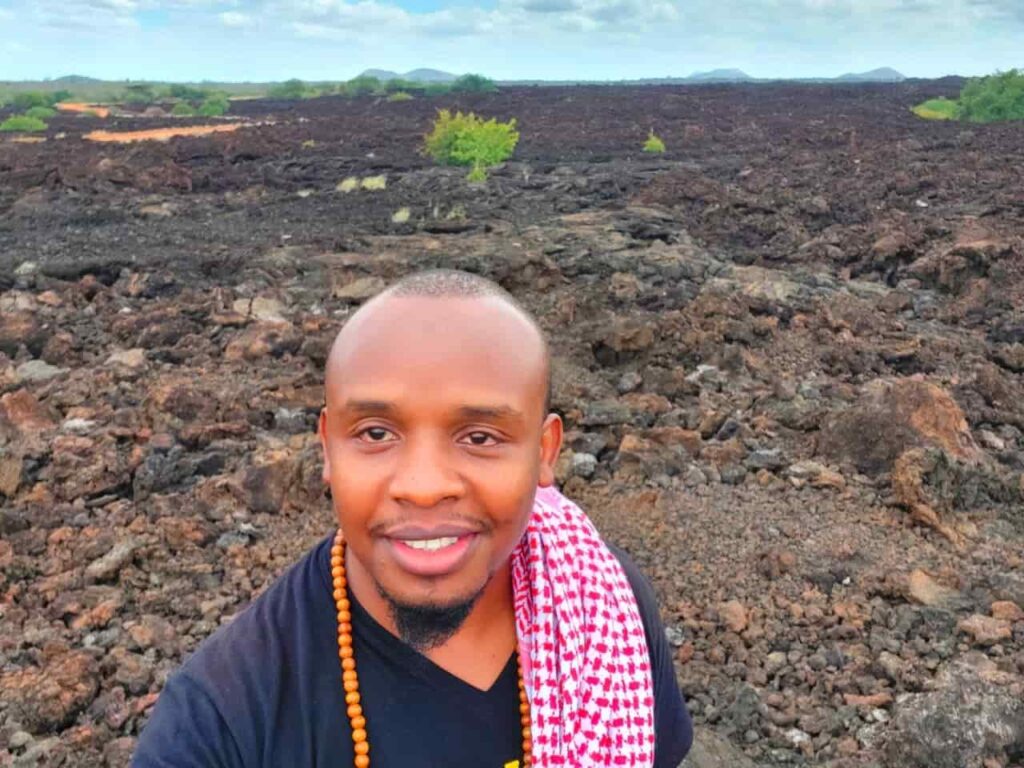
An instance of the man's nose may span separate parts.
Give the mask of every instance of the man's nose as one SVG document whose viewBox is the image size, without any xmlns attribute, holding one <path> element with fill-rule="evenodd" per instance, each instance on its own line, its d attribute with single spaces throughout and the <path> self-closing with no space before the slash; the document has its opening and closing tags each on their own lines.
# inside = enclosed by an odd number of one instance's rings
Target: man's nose
<svg viewBox="0 0 1024 768">
<path fill-rule="evenodd" d="M 422 507 L 432 507 L 446 500 L 460 498 L 464 491 L 463 483 L 452 462 L 451 450 L 446 446 L 439 445 L 435 440 L 418 439 L 407 441 L 390 484 L 390 493 L 393 499 Z"/>
</svg>

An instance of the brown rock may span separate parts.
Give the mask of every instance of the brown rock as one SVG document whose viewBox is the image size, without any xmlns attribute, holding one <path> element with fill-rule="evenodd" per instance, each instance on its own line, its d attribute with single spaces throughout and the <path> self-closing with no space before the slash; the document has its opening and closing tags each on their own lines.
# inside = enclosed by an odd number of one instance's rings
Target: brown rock
<svg viewBox="0 0 1024 768">
<path fill-rule="evenodd" d="M 723 623 L 732 632 L 739 633 L 748 627 L 748 614 L 746 609 L 742 603 L 734 600 L 720 604 L 717 609 Z"/>
<path fill-rule="evenodd" d="M 16 456 L 0 456 L 0 495 L 8 497 L 13 497 L 17 491 L 20 485 L 24 463 L 22 457 Z"/>
<path fill-rule="evenodd" d="M 746 449 L 740 440 L 733 438 L 720 442 L 706 442 L 701 449 L 701 458 L 711 462 L 720 469 L 725 466 L 736 464 L 740 462 L 746 454 Z"/>
<path fill-rule="evenodd" d="M 991 606 L 991 614 L 994 619 L 1011 622 L 1024 621 L 1024 611 L 1015 603 L 1011 601 L 996 601 Z"/>
<path fill-rule="evenodd" d="M 73 651 L 62 654 L 47 662 L 44 667 L 23 669 L 0 676 L 0 694 L 17 720 L 32 733 L 43 733 L 70 725 L 78 713 L 88 706 L 98 692 L 99 680 L 96 661 L 86 652 Z"/>
<path fill-rule="evenodd" d="M 858 401 L 827 421 L 823 428 L 818 448 L 821 453 L 836 461 L 849 461 L 863 473 L 871 475 L 891 471 L 897 458 L 911 448 L 935 447 L 960 460 L 979 461 L 983 454 L 973 440 L 963 412 L 948 393 L 933 384 L 909 379 L 876 380 L 865 386 Z"/>
<path fill-rule="evenodd" d="M 32 393 L 25 388 L 0 396 L 0 435 L 7 433 L 12 435 L 17 434 L 25 435 L 51 429 L 55 426 L 48 409 L 42 405 Z"/>
<path fill-rule="evenodd" d="M 911 601 L 927 606 L 936 606 L 948 603 L 959 595 L 956 591 L 943 586 L 934 581 L 932 577 L 923 570 L 915 569 L 908 578 L 907 587 L 907 594 Z"/>
<path fill-rule="evenodd" d="M 679 427 L 657 427 L 646 431 L 645 436 L 662 446 L 671 447 L 677 446 L 681 447 L 692 457 L 698 456 L 701 450 L 702 440 L 700 433 L 695 430 L 690 430 Z"/>
<path fill-rule="evenodd" d="M 975 614 L 958 622 L 958 629 L 970 635 L 976 645 L 989 646 L 1012 638 L 1012 627 L 1010 621 Z"/>
<path fill-rule="evenodd" d="M 353 303 L 359 303 L 370 299 L 386 287 L 386 283 L 381 277 L 361 277 L 351 281 L 335 284 L 332 289 L 332 296 L 337 299 L 341 299 Z"/>
<path fill-rule="evenodd" d="M 255 360 L 266 356 L 279 357 L 285 354 L 292 354 L 298 351 L 302 341 L 291 322 L 260 322 L 248 328 L 228 344 L 223 355 L 229 360 Z"/>
<path fill-rule="evenodd" d="M 48 335 L 47 329 L 41 325 L 33 314 L 27 312 L 5 311 L 0 314 L 0 351 L 12 358 L 17 355 L 19 348 L 23 345 L 35 356 L 39 355 Z"/>
<path fill-rule="evenodd" d="M 257 456 L 255 464 L 240 470 L 234 479 L 233 490 L 241 503 L 253 512 L 276 513 L 282 511 L 289 489 L 298 481 L 296 457 L 288 450 L 276 450 Z"/>
<path fill-rule="evenodd" d="M 885 691 L 870 695 L 844 694 L 844 699 L 847 705 L 873 709 L 886 707 L 893 703 L 893 695 L 889 692 Z"/>
<path fill-rule="evenodd" d="M 593 346 L 595 356 L 600 363 L 607 366 L 621 364 L 634 358 L 639 354 L 653 346 L 655 339 L 655 331 L 652 324 L 633 319 L 615 320 Z"/>
<path fill-rule="evenodd" d="M 172 656 L 179 648 L 178 633 L 172 624 L 162 617 L 151 614 L 143 615 L 137 622 L 129 622 L 125 626 L 129 636 L 137 648 L 144 651 L 150 648 L 155 648 L 166 656 Z"/>
</svg>

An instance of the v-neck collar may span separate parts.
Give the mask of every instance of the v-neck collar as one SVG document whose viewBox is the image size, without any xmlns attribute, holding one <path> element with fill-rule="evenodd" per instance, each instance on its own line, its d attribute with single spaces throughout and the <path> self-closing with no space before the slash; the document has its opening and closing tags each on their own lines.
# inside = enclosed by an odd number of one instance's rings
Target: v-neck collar
<svg viewBox="0 0 1024 768">
<path fill-rule="evenodd" d="M 379 651 L 396 660 L 404 667 L 428 683 L 439 687 L 454 686 L 461 688 L 467 696 L 487 697 L 498 688 L 508 674 L 516 674 L 516 651 L 514 650 L 503 668 L 489 688 L 485 689 L 478 688 L 438 665 L 426 656 L 402 641 L 379 623 L 362 605 L 349 589 L 348 596 L 351 605 L 353 632 L 354 637 L 375 645 Z M 331 616 L 335 613 L 333 606 L 333 587 L 330 575 L 330 550 L 334 535 L 333 531 L 325 540 L 322 554 L 317 560 L 322 579 L 326 599 L 331 603 Z"/>
</svg>

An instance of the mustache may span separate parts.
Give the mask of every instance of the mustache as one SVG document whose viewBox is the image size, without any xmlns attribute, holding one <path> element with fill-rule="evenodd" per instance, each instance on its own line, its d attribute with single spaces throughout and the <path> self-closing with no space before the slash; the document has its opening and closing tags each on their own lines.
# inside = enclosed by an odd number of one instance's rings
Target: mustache
<svg viewBox="0 0 1024 768">
<path fill-rule="evenodd" d="M 470 533 L 490 533 L 494 525 L 485 519 L 461 513 L 445 512 L 435 516 L 431 514 L 405 514 L 392 516 L 373 523 L 367 529 L 371 535 L 388 537 L 401 533 L 412 532 L 435 535 L 458 535 Z"/>
</svg>

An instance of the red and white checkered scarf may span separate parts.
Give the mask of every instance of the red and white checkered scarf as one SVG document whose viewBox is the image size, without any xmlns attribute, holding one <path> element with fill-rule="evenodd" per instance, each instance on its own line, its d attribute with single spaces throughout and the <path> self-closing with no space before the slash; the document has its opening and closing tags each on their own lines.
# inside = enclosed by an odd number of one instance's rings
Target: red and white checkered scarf
<svg viewBox="0 0 1024 768">
<path fill-rule="evenodd" d="M 592 522 L 579 507 L 553 488 L 539 488 L 524 537 L 511 555 L 516 619 L 524 679 L 531 706 L 532 757 L 535 768 L 602 768 L 606 766 L 652 767 L 654 759 L 654 697 L 648 647 L 636 599 L 619 561 L 601 539 Z"/>
</svg>

